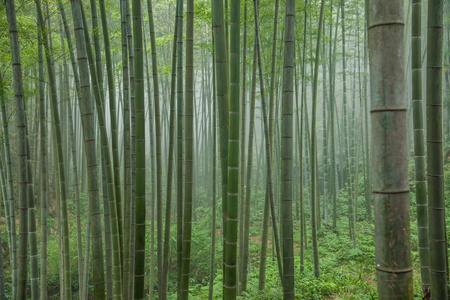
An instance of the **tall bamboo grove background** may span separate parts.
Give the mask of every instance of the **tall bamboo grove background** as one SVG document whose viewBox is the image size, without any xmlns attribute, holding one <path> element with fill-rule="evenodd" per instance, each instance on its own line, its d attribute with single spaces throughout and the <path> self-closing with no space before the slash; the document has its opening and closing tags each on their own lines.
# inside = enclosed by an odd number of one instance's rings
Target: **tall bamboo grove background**
<svg viewBox="0 0 450 300">
<path fill-rule="evenodd" d="M 1 0 L 0 11 L 0 299 L 377 299 L 448 299 L 449 276 L 447 231 L 450 190 L 450 2 L 442 0 L 274 0 Z"/>
</svg>

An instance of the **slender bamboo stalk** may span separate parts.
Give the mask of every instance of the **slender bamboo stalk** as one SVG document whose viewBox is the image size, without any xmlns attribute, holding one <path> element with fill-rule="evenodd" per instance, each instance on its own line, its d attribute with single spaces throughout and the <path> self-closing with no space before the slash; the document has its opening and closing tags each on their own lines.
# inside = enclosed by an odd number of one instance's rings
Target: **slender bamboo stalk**
<svg viewBox="0 0 450 300">
<path fill-rule="evenodd" d="M 293 121 L 294 73 L 295 68 L 294 63 L 295 43 L 294 45 L 295 31 L 295 0 L 286 1 L 285 25 L 284 48 L 283 87 L 282 107 L 281 142 L 281 207 L 282 238 L 283 278 L 283 299 L 295 299 L 294 276 L 294 263 L 293 232 L 292 207 L 293 189 L 292 183 L 293 179 L 292 169 L 293 169 Z"/>
<path fill-rule="evenodd" d="M 3 252 L 1 248 L 0 251 L 0 299 L 2 300 L 6 299 L 5 296 L 5 283 L 4 266 Z M 4 189 L 3 191 L 6 191 L 6 182 L 4 176 L 5 175 L 1 175 L 2 179 L 2 182 Z M 2 196 L 3 197 L 7 196 L 8 195 L 3 193 Z M 4 201 L 2 202 L 6 203 L 5 198 L 3 198 Z"/>
<path fill-rule="evenodd" d="M 260 84 L 260 89 L 263 115 L 264 133 L 267 170 L 267 186 L 266 191 L 268 198 L 266 198 L 265 208 L 265 212 L 269 210 L 269 206 L 272 219 L 274 241 L 276 252 L 279 275 L 281 280 L 283 272 L 282 269 L 281 255 L 280 250 L 278 232 L 278 227 L 276 221 L 276 216 L 275 207 L 273 199 L 273 195 L 272 160 L 270 148 L 270 141 L 268 116 L 264 94 L 264 79 L 261 58 L 261 51 L 259 31 L 259 15 L 258 0 L 254 0 L 255 30 L 256 40 L 256 45 Z M 263 289 L 265 282 L 265 270 L 264 273 L 260 272 L 259 279 L 259 288 Z M 261 257 L 263 257 L 263 253 L 262 251 Z"/>
<path fill-rule="evenodd" d="M 427 58 L 427 84 L 426 88 L 427 96 L 426 106 L 427 122 L 427 174 L 429 225 L 429 246 L 431 299 L 447 299 L 448 295 L 447 280 L 448 276 L 447 263 L 442 263 L 448 261 L 447 256 L 445 214 L 444 182 L 443 157 L 443 135 L 442 120 L 443 109 L 442 102 L 443 98 L 442 94 L 443 82 L 442 70 L 443 64 L 443 22 L 444 0 L 428 1 Z"/>
<path fill-rule="evenodd" d="M 211 234 L 211 256 L 210 267 L 209 290 L 208 299 L 211 300 L 213 299 L 214 284 L 215 270 L 216 238 L 216 214 L 217 207 L 216 190 L 216 178 L 217 174 L 216 169 L 217 155 L 216 157 L 217 149 L 217 112 L 216 114 L 217 106 L 216 86 L 215 79 L 216 73 L 214 62 L 215 62 L 214 53 L 213 56 L 212 64 L 213 72 L 213 92 L 212 115 L 211 123 L 212 127 L 212 170 L 213 174 L 212 183 L 212 211 Z M 214 44 L 214 38 L 213 41 Z"/>
<path fill-rule="evenodd" d="M 121 194 L 121 189 L 120 168 L 118 148 L 118 138 L 116 114 L 116 102 L 114 74 L 112 60 L 109 31 L 105 5 L 105 0 L 99 0 L 100 11 L 101 17 L 103 38 L 105 51 L 106 65 L 108 88 L 108 95 L 110 115 L 111 138 L 113 165 L 114 184 L 116 201 L 120 248 L 122 258 L 123 254 L 123 217 L 122 208 L 123 206 Z M 119 295 L 115 296 L 119 298 Z"/>
<path fill-rule="evenodd" d="M 163 208 L 162 165 L 162 129 L 160 95 L 156 48 L 155 35 L 153 23 L 153 16 L 151 0 L 147 0 L 148 6 L 150 37 L 151 41 L 152 59 L 153 83 L 154 104 L 155 110 L 155 120 L 156 142 L 156 165 L 157 175 L 156 179 L 157 185 L 156 189 L 157 225 L 157 243 L 158 287 L 159 296 L 163 297 L 164 282 L 163 278 L 163 258 L 164 254 L 163 243 L 164 239 L 163 226 Z"/>
<path fill-rule="evenodd" d="M 94 299 L 105 299 L 104 267 L 100 211 L 100 204 L 98 182 L 97 173 L 98 175 L 97 158 L 95 148 L 95 143 L 96 139 L 93 109 L 93 104 L 91 98 L 89 75 L 89 71 L 83 21 L 81 11 L 82 9 L 80 0 L 71 0 L 73 23 L 75 30 L 75 35 L 77 50 L 77 55 L 80 78 L 80 89 L 81 95 L 79 104 L 82 122 L 86 159 L 89 196 L 89 211 L 87 236 L 92 235 L 92 255 L 93 273 Z M 85 258 L 85 266 L 84 271 L 87 275 L 88 268 L 89 256 L 87 252 Z M 61 0 L 58 3 L 64 21 L 65 16 Z M 83 286 L 85 290 L 82 292 L 87 293 L 87 283 L 85 282 Z M 86 242 L 86 252 L 91 247 Z M 68 43 L 70 40 L 68 34 L 67 36 Z M 84 276 L 85 280 L 89 276 Z M 71 44 L 69 43 L 69 49 Z"/>
<path fill-rule="evenodd" d="M 302 81 L 301 96 L 301 105 L 300 109 L 301 113 L 300 120 L 300 126 L 299 126 L 297 117 L 297 127 L 299 130 L 299 162 L 300 168 L 299 172 L 300 206 L 300 213 L 301 217 L 300 224 L 300 273 L 303 273 L 304 269 L 304 251 L 306 247 L 306 228 L 304 208 L 304 165 L 303 161 L 304 151 L 304 129 L 305 121 L 304 123 L 305 112 L 307 112 L 307 106 L 305 105 L 306 99 L 305 101 L 306 83 L 305 77 L 306 63 L 306 43 L 307 23 L 308 15 L 307 13 L 308 9 L 305 9 L 303 27 L 304 25 L 303 35 L 303 39 L 301 72 Z M 305 0 L 305 8 L 307 8 L 309 3 Z M 298 96 L 296 100 L 298 105 Z"/>
<path fill-rule="evenodd" d="M 8 238 L 8 245 L 11 245 L 10 216 L 7 199 L 8 199 L 7 189 L 6 182 L 6 173 L 4 170 L 3 160 L 0 155 L 1 162 L 0 165 L 0 173 L 1 193 L 2 201 L 4 205 L 4 209 L 3 213 L 4 213 L 6 219 L 6 223 Z M 0 248 L 0 299 L 3 300 L 5 299 L 6 290 L 5 289 L 5 284 L 4 261 L 3 252 Z"/>
<path fill-rule="evenodd" d="M 40 217 L 41 225 L 41 242 L 40 285 L 40 299 L 47 299 L 47 241 L 48 229 L 47 225 L 48 211 L 48 196 L 47 163 L 47 133 L 46 114 L 45 91 L 44 66 L 43 59 L 42 41 L 38 33 L 39 41 L 38 49 L 39 61 L 39 105 L 40 145 L 40 199 L 41 213 Z"/>
<path fill-rule="evenodd" d="M 268 114 L 269 138 L 270 138 L 269 142 L 271 154 L 272 164 L 274 164 L 273 157 L 276 154 L 273 146 L 274 138 L 274 119 L 276 107 L 275 104 L 276 92 L 275 94 L 276 72 L 277 50 L 278 22 L 279 14 L 279 1 L 277 0 L 275 2 L 272 40 L 271 71 L 271 77 L 269 93 L 269 110 Z M 261 248 L 261 257 L 266 256 L 266 251 L 268 238 L 269 214 L 270 204 L 265 204 L 263 219 L 263 230 Z M 265 271 L 266 267 L 265 258 L 261 260 L 260 275 L 260 289 L 264 289 L 265 279 Z M 275 190 L 271 195 L 269 187 L 266 187 L 266 193 L 267 193 L 265 201 L 275 201 L 274 198 L 269 198 L 276 194 Z M 273 191 L 276 187 L 276 184 L 273 185 Z M 276 176 L 273 180 L 277 180 Z M 272 248 L 274 245 L 272 242 Z"/>
<path fill-rule="evenodd" d="M 274 126 L 274 119 L 278 119 L 278 104 L 274 105 L 278 96 L 276 91 L 277 87 L 276 84 L 277 80 L 277 52 L 278 34 L 279 4 L 279 0 L 276 0 L 274 4 L 274 13 L 273 26 L 272 41 L 271 64 L 271 72 L 269 92 L 269 107 L 268 116 L 269 126 L 270 148 L 274 170 L 278 168 L 279 147 L 274 147 L 275 139 L 275 129 L 278 129 L 278 126 Z M 274 176 L 274 187 L 273 185 L 274 193 L 274 197 L 277 193 L 277 186 L 279 178 L 280 177 Z M 265 213 L 264 217 L 268 217 L 270 215 Z M 277 202 L 277 199 L 272 200 Z M 272 158 L 275 157 L 275 160 Z M 280 51 L 281 53 L 281 46 Z M 278 145 L 279 143 L 275 144 Z"/>
<path fill-rule="evenodd" d="M 327 116 L 329 115 L 328 108 L 328 104 L 327 79 L 326 81 L 327 75 L 326 59 L 322 59 L 322 71 L 324 80 L 322 80 L 323 88 L 323 93 L 322 110 L 323 114 L 322 127 L 322 157 L 323 155 L 322 164 L 322 181 L 323 189 L 322 204 L 323 202 L 322 209 L 323 213 L 322 214 L 324 225 L 327 226 L 328 224 L 328 201 L 329 197 L 328 180 L 329 165 L 328 154 L 328 129 L 329 123 L 327 120 Z M 322 50 L 325 55 L 326 52 L 326 44 L 325 40 L 322 44 Z M 327 34 L 326 33 L 325 23 L 323 26 L 323 35 Z"/>
<path fill-rule="evenodd" d="M 95 65 L 94 57 L 89 36 L 88 30 L 86 26 L 87 22 L 82 3 L 81 1 L 81 14 L 85 27 L 83 27 L 90 73 L 93 84 L 94 96 L 96 106 L 97 118 L 100 131 L 101 151 L 105 174 L 106 174 L 107 192 L 108 196 L 111 225 L 111 236 L 113 252 L 113 270 L 114 292 L 114 297 L 118 298 L 121 296 L 122 280 L 120 242 L 120 236 L 118 220 L 118 214 L 115 194 L 111 155 L 109 149 L 109 142 L 107 137 L 105 116 L 104 112 L 103 99 L 104 98 L 101 83 L 97 80 L 100 76 Z"/>
<path fill-rule="evenodd" d="M 253 151 L 254 133 L 255 113 L 256 91 L 256 70 L 257 64 L 256 47 L 254 46 L 253 56 L 251 89 L 250 104 L 249 134 L 248 140 L 247 155 L 247 170 L 245 202 L 244 225 L 243 240 L 244 238 L 243 251 L 242 271 L 241 282 L 241 291 L 246 291 L 247 289 L 248 270 L 249 248 L 250 211 L 251 199 L 251 186 L 252 188 L 251 180 L 253 164 Z"/>
<path fill-rule="evenodd" d="M 124 168 L 123 175 L 124 179 L 123 218 L 123 284 L 122 295 L 124 300 L 132 298 L 133 289 L 132 284 L 132 264 L 131 257 L 134 250 L 131 245 L 132 235 L 132 199 L 131 160 L 130 113 L 130 83 L 128 61 L 128 52 L 126 7 L 129 1 L 123 0 L 120 1 L 121 21 L 121 29 L 122 77 L 122 84 L 123 94 L 122 98 L 123 106 L 123 128 L 124 132 L 123 137 L 123 142 Z"/>
<path fill-rule="evenodd" d="M 341 21 L 342 35 L 343 69 L 343 75 L 342 79 L 343 85 L 343 118 L 344 136 L 343 134 L 344 142 L 345 164 L 347 179 L 347 189 L 348 203 L 349 223 L 349 227 L 350 237 L 352 241 L 353 248 L 357 247 L 356 246 L 355 228 L 353 220 L 352 189 L 351 170 L 351 166 L 349 144 L 349 132 L 347 106 L 347 79 L 346 75 L 347 69 L 346 51 L 345 18 L 345 1 L 343 0 L 341 2 Z"/>
<path fill-rule="evenodd" d="M 183 191 L 184 165 L 184 154 L 183 141 L 184 137 L 183 128 L 183 97 L 184 93 L 183 88 L 183 0 L 177 0 L 177 15 L 179 27 L 179 31 L 177 43 L 177 51 L 180 55 L 177 56 L 177 299 L 179 299 L 181 294 L 180 292 L 181 276 L 182 252 L 183 222 L 183 203 L 184 195 Z"/>
<path fill-rule="evenodd" d="M 60 196 L 62 216 L 62 227 L 64 251 L 64 263 L 65 267 L 64 272 L 64 294 L 66 299 L 70 300 L 72 296 L 71 283 L 69 236 L 69 230 L 67 210 L 67 198 L 66 194 L 67 190 L 66 185 L 66 177 L 63 153 L 62 139 L 62 135 L 60 123 L 60 119 L 57 105 L 58 101 L 57 97 L 56 82 L 52 61 L 47 34 L 45 31 L 45 25 L 42 13 L 40 0 L 35 0 L 37 9 L 38 23 L 41 31 L 41 35 L 44 47 L 47 66 L 47 70 L 49 77 L 51 94 L 50 94 L 52 118 L 55 129 L 57 149 L 58 170 L 60 189 Z"/>
<path fill-rule="evenodd" d="M 325 0 L 322 0 L 319 21 L 315 61 L 312 106 L 312 113 L 311 142 L 311 170 L 312 168 L 311 177 L 311 189 L 312 231 L 312 238 L 314 262 L 314 273 L 316 277 L 320 276 L 319 258 L 318 251 L 317 230 L 316 226 L 318 221 L 316 216 L 316 212 L 318 200 L 317 173 L 317 158 L 316 125 L 317 97 L 318 79 L 320 55 L 320 47 L 322 31 L 324 6 Z"/>
<path fill-rule="evenodd" d="M 182 258 L 181 277 L 180 289 L 181 299 L 188 299 L 189 295 L 189 283 L 190 275 L 192 222 L 193 180 L 193 172 L 194 164 L 193 160 L 194 152 L 194 69 L 193 62 L 194 22 L 194 0 L 187 0 L 187 6 L 186 29 L 186 83 L 185 87 L 186 91 L 185 106 L 185 174 L 185 192 L 183 220 Z"/>
<path fill-rule="evenodd" d="M 335 29 L 333 46 L 331 46 L 331 38 L 330 41 L 329 53 L 330 63 L 329 77 L 330 85 L 330 105 L 329 103 L 330 110 L 331 150 L 331 179 L 331 185 L 330 187 L 332 191 L 333 201 L 333 228 L 337 229 L 336 222 L 337 224 L 337 192 L 339 185 L 338 179 L 336 175 L 337 170 L 336 165 L 336 140 L 335 135 L 336 131 L 335 129 L 336 121 L 335 123 L 336 113 L 335 83 L 336 77 L 336 58 L 337 36 L 338 26 L 336 23 Z M 338 8 L 337 13 L 337 18 L 339 21 L 339 14 L 340 10 Z M 330 24 L 330 37 L 331 35 L 332 26 Z"/>
<path fill-rule="evenodd" d="M 230 93 L 229 110 L 229 121 L 228 150 L 228 174 L 227 205 L 227 211 L 225 237 L 225 241 L 224 280 L 223 284 L 224 290 L 224 298 L 229 299 L 235 299 L 237 294 L 237 266 L 238 204 L 239 182 L 239 118 L 240 74 L 240 0 L 230 0 L 230 11 L 231 15 L 230 22 L 230 85 L 229 89 Z"/>
<path fill-rule="evenodd" d="M 37 235 L 36 218 L 35 207 L 34 190 L 32 172 L 31 153 L 29 140 L 30 138 L 27 127 L 26 134 L 27 161 L 28 183 L 28 190 L 27 194 L 28 202 L 28 233 L 30 248 L 30 272 L 31 294 L 31 299 L 39 299 L 40 294 L 39 291 L 39 264 Z"/>
<path fill-rule="evenodd" d="M 246 112 L 246 74 L 247 44 L 247 1 L 245 1 L 244 15 L 243 36 L 242 79 L 240 114 L 240 166 L 239 189 L 239 229 L 239 246 L 238 244 L 239 253 L 238 260 L 239 258 L 238 273 L 238 283 L 242 282 L 243 263 L 244 249 L 244 236 L 245 210 L 245 203 L 244 201 L 245 197 L 244 193 L 245 177 L 245 140 L 246 126 L 245 122 Z M 238 290 L 237 294 L 241 295 L 241 284 L 238 284 Z"/>
<path fill-rule="evenodd" d="M 153 108 L 152 101 L 148 101 L 149 126 L 150 140 L 149 147 L 150 145 L 150 155 L 151 165 L 150 169 L 151 183 L 151 201 L 150 205 L 151 215 L 150 220 L 151 224 L 150 229 L 151 233 L 150 234 L 150 264 L 149 279 L 150 295 L 150 299 L 153 300 L 154 274 L 155 257 L 154 252 L 154 237 L 155 229 L 154 231 L 155 219 L 155 198 L 156 192 L 155 185 L 155 149 L 154 145 L 155 141 L 154 134 L 154 125 Z M 148 56 L 145 54 L 145 62 L 146 76 L 147 86 L 150 86 L 150 77 Z M 144 53 L 147 53 L 146 42 L 144 32 Z M 151 93 L 150 89 L 147 89 L 147 95 L 148 99 L 151 99 Z"/>
<path fill-rule="evenodd" d="M 27 197 L 27 176 L 26 153 L 26 126 L 22 72 L 17 24 L 15 10 L 15 5 L 13 0 L 8 0 L 6 3 L 6 8 L 9 30 L 13 68 L 14 86 L 15 97 L 17 106 L 17 112 L 16 116 L 18 132 L 18 145 L 19 167 L 19 180 L 20 184 L 19 189 L 19 248 L 17 257 L 18 261 L 17 288 L 16 300 L 26 299 L 27 267 L 28 225 L 27 210 L 28 212 Z"/>
<path fill-rule="evenodd" d="M 415 175 L 417 214 L 417 222 L 419 241 L 419 250 L 422 290 L 424 296 L 429 293 L 430 284 L 429 253 L 428 226 L 428 216 L 426 186 L 425 157 L 425 134 L 423 114 L 422 71 L 422 36 L 421 32 L 422 26 L 422 0 L 414 0 L 412 7 L 412 29 L 411 34 L 412 42 L 412 96 L 413 116 L 414 138 L 414 151 L 416 172 Z"/>
<path fill-rule="evenodd" d="M 162 299 L 167 299 L 168 287 L 169 260 L 170 244 L 171 213 L 172 195 L 173 170 L 174 168 L 174 149 L 176 108 L 175 107 L 177 71 L 177 55 L 182 55 L 182 53 L 178 53 L 177 50 L 178 35 L 181 34 L 179 24 L 180 19 L 176 15 L 175 20 L 175 27 L 173 40 L 172 57 L 172 68 L 170 92 L 170 110 L 169 133 L 169 145 L 167 177 L 166 194 L 166 209 L 165 222 L 164 243 L 162 269 L 160 294 Z M 148 0 L 150 25 L 150 30 L 153 31 L 153 15 L 151 11 L 151 0 Z M 155 47 L 154 38 L 154 34 L 152 47 Z M 177 6 L 177 11 L 180 9 Z"/>
<path fill-rule="evenodd" d="M 9 223 L 10 229 L 11 264 L 12 266 L 11 274 L 12 280 L 12 289 L 13 299 L 15 299 L 17 291 L 17 245 L 16 224 L 15 219 L 14 188 L 12 174 L 12 166 L 10 149 L 9 136 L 9 123 L 6 114 L 5 97 L 4 84 L 1 72 L 0 73 L 0 91 L 1 111 L 3 127 L 3 139 L 5 151 L 6 167 L 6 172 L 8 183 L 8 207 L 10 219 Z"/>
<path fill-rule="evenodd" d="M 75 124 L 73 119 L 72 106 L 69 89 L 70 88 L 69 81 L 69 72 L 66 60 L 66 56 L 63 57 L 64 77 L 64 87 L 66 88 L 61 89 L 64 93 L 64 101 L 67 109 L 68 117 L 68 133 L 70 137 L 68 141 L 70 145 L 70 150 L 72 158 L 73 177 L 74 185 L 74 197 L 76 208 L 77 239 L 78 269 L 78 274 L 79 290 L 83 290 L 83 255 L 82 244 L 81 221 L 80 191 L 79 180 L 79 176 L 77 164 L 76 147 L 76 139 L 74 131 L 74 126 Z M 76 85 L 76 91 L 75 93 L 78 100 L 80 99 L 79 79 L 78 72 L 76 69 L 76 63 L 73 52 L 72 45 L 70 45 L 69 51 L 72 62 L 72 66 L 75 71 L 74 74 Z M 63 51 L 65 54 L 65 48 L 63 35 L 61 27 L 61 42 Z M 65 152 L 69 151 L 69 145 Z M 81 293 L 79 293 L 80 300 L 81 300 Z M 67 161 L 67 167 L 69 167 L 69 163 Z M 44 300 L 46 297 L 41 296 Z M 43 117 L 45 119 L 45 111 Z M 41 268 L 41 274 L 42 272 L 42 266 Z M 66 21 L 65 25 L 67 25 Z"/>
<path fill-rule="evenodd" d="M 229 100 L 228 87 L 229 77 L 227 48 L 224 19 L 224 11 L 223 0 L 212 0 L 213 21 L 214 47 L 215 54 L 216 76 L 218 109 L 219 143 L 219 153 L 221 160 L 222 195 L 222 204 L 224 231 L 225 229 L 225 222 L 227 207 L 227 200 L 226 202 L 228 179 L 227 175 L 228 157 L 228 143 L 229 125 L 228 114 Z"/>
<path fill-rule="evenodd" d="M 372 220 L 372 193 L 370 192 L 372 189 L 371 166 L 371 162 L 370 158 L 371 154 L 370 143 L 370 132 L 369 127 L 370 123 L 369 118 L 369 108 L 368 85 L 368 46 L 367 31 L 367 27 L 368 26 L 364 26 L 364 45 L 363 49 L 364 60 L 363 67 L 364 69 L 363 82 L 364 120 L 365 118 L 364 126 L 365 148 L 365 161 L 366 183 L 365 191 L 366 197 L 366 212 L 369 220 Z M 365 24 L 367 25 L 368 15 L 367 8 L 367 4 L 368 0 L 365 0 Z"/>
<path fill-rule="evenodd" d="M 136 236 L 135 232 L 136 224 L 136 220 L 135 216 L 136 212 L 136 128 L 135 124 L 136 122 L 135 97 L 135 70 L 134 49 L 134 45 L 132 33 L 132 22 L 129 4 L 129 0 L 123 0 L 125 12 L 128 52 L 128 59 L 130 87 L 129 93 L 130 97 L 130 131 L 131 145 L 130 149 L 131 161 L 131 234 L 131 247 L 134 251 L 130 252 L 130 274 L 135 274 L 135 258 Z M 135 276 L 130 276 L 130 286 L 134 287 Z M 131 289 L 129 293 L 132 293 Z"/>
<path fill-rule="evenodd" d="M 136 128 L 136 139 L 135 143 L 136 151 L 136 208 L 135 213 L 136 223 L 135 231 L 136 237 L 135 244 L 135 273 L 134 299 L 144 299 L 145 268 L 145 217 L 146 213 L 145 196 L 145 140 L 145 125 L 143 69 L 144 63 L 143 59 L 142 38 L 142 21 L 141 4 L 140 0 L 133 0 L 132 6 L 133 22 L 134 61 L 135 65 L 134 76 L 135 93 Z"/>
</svg>

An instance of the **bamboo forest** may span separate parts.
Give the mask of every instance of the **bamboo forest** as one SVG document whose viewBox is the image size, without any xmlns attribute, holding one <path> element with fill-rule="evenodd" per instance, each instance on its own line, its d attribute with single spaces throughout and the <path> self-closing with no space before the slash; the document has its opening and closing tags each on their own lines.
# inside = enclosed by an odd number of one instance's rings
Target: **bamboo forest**
<svg viewBox="0 0 450 300">
<path fill-rule="evenodd" d="M 450 299 L 450 230 L 450 139 L 450 0 L 0 0 L 0 300 L 90 299 L 227 300 L 321 299 L 338 300 Z"/>
</svg>

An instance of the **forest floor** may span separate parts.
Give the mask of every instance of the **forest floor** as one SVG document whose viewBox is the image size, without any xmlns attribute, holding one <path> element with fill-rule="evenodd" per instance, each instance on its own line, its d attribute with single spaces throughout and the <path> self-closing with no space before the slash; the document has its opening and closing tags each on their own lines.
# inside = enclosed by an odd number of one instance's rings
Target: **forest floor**
<svg viewBox="0 0 450 300">
<path fill-rule="evenodd" d="M 304 270 L 300 273 L 300 246 L 298 242 L 295 248 L 295 254 L 296 274 L 295 279 L 296 299 L 320 299 L 339 300 L 348 299 L 361 300 L 378 299 L 376 281 L 375 262 L 374 227 L 373 221 L 357 220 L 357 247 L 353 248 L 349 235 L 348 224 L 348 217 L 343 217 L 337 220 L 338 232 L 329 226 L 322 225 L 318 233 L 320 277 L 316 278 L 314 274 L 314 268 L 312 246 L 310 238 L 311 228 L 307 227 L 308 242 L 304 255 Z M 282 299 L 282 290 L 278 274 L 276 259 L 267 259 L 266 289 L 262 292 L 258 290 L 259 257 L 254 252 L 252 263 L 253 272 L 249 274 L 248 292 L 241 299 Z M 420 293 L 420 281 L 418 255 L 417 234 L 414 217 L 411 222 L 411 238 L 412 258 L 414 270 L 414 285 L 415 299 L 422 299 Z M 294 239 L 300 241 L 298 232 Z"/>
<path fill-rule="evenodd" d="M 364 208 L 364 196 L 359 196 L 358 203 L 357 240 L 357 247 L 353 248 L 349 232 L 349 222 L 346 216 L 347 206 L 345 196 L 341 194 L 338 201 L 337 231 L 329 225 L 322 224 L 318 232 L 320 277 L 315 278 L 311 237 L 311 227 L 307 224 L 307 244 L 304 253 L 304 270 L 300 273 L 300 230 L 296 230 L 294 238 L 296 242 L 295 251 L 295 264 L 296 268 L 295 279 L 296 299 L 322 299 L 337 300 L 350 299 L 361 300 L 378 299 L 376 282 L 375 265 L 374 223 L 366 219 Z M 282 299 L 282 289 L 279 278 L 276 259 L 273 255 L 273 251 L 270 241 L 269 244 L 266 275 L 266 287 L 263 292 L 258 290 L 258 283 L 260 252 L 261 221 L 257 215 L 252 223 L 256 226 L 251 228 L 250 246 L 251 270 L 249 274 L 247 290 L 239 299 L 253 299 L 257 300 Z M 413 279 L 415 299 L 421 299 L 417 231 L 415 213 L 415 204 L 414 191 L 411 191 L 411 252 L 414 271 Z M 191 299 L 208 299 L 208 287 L 206 283 L 193 288 L 191 295 Z M 222 277 L 221 270 L 218 270 L 214 287 L 214 299 L 222 299 Z M 294 224 L 296 228 L 300 229 L 300 223 L 297 219 Z M 217 253 L 220 259 L 222 253 Z"/>
</svg>

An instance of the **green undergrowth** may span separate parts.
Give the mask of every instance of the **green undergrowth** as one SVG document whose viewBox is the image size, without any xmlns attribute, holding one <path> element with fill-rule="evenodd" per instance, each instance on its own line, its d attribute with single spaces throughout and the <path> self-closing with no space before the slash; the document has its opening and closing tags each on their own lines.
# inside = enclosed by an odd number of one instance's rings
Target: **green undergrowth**
<svg viewBox="0 0 450 300">
<path fill-rule="evenodd" d="M 295 262 L 295 285 L 296 299 L 331 299 L 336 300 L 351 299 L 360 300 L 378 299 L 375 268 L 374 221 L 367 218 L 365 210 L 365 199 L 362 192 L 358 199 L 357 228 L 357 247 L 353 248 L 349 235 L 349 224 L 347 214 L 347 200 L 343 190 L 338 198 L 338 216 L 336 229 L 331 226 L 331 216 L 327 224 L 322 223 L 318 232 L 318 239 L 320 263 L 320 276 L 316 279 L 314 272 L 310 219 L 306 218 L 307 227 L 306 234 L 307 242 L 304 251 L 304 270 L 300 273 L 300 224 L 299 220 L 294 220 Z M 271 237 L 269 237 L 268 255 L 266 271 L 266 287 L 261 292 L 258 288 L 261 239 L 261 232 L 262 212 L 256 210 L 252 215 L 249 250 L 251 261 L 247 290 L 238 299 L 282 299 L 283 294 L 276 261 L 271 244 Z M 411 182 L 411 256 L 414 272 L 413 276 L 414 292 L 415 299 L 421 299 L 418 245 L 414 186 Z M 205 265 L 203 280 L 195 282 L 191 281 L 190 299 L 208 299 L 208 271 L 206 262 L 201 261 Z M 214 284 L 214 299 L 222 299 L 222 282 L 223 276 L 221 268 L 221 241 L 222 237 L 218 237 L 216 260 L 217 269 Z M 208 255 L 205 250 L 211 245 L 206 245 L 199 251 L 204 260 Z M 209 238 L 200 234 L 201 230 L 197 232 L 204 243 L 208 243 Z M 170 299 L 176 299 L 176 295 L 172 294 Z M 209 228 L 203 224 L 203 228 Z M 193 261 L 196 255 L 194 251 Z M 331 215 L 331 206 L 329 210 Z"/>
<path fill-rule="evenodd" d="M 296 270 L 295 279 L 296 299 L 377 299 L 376 294 L 375 274 L 373 266 L 374 256 L 373 226 L 366 222 L 358 222 L 358 248 L 352 249 L 345 225 L 346 218 L 342 218 L 338 223 L 339 233 L 328 227 L 323 226 L 319 233 L 320 265 L 321 275 L 317 279 L 314 275 L 311 245 L 310 240 L 305 251 L 304 270 L 300 273 L 300 246 L 295 247 L 295 260 Z M 266 278 L 266 288 L 262 291 L 258 291 L 259 261 L 259 240 L 251 239 L 253 244 L 250 248 L 252 260 L 251 270 L 249 277 L 247 292 L 243 293 L 240 299 L 282 299 L 282 289 L 278 273 L 276 260 L 269 251 L 270 256 L 267 261 Z M 208 286 L 197 285 L 191 288 L 191 299 L 204 299 L 208 297 Z M 222 299 L 222 275 L 220 269 L 215 279 L 214 292 L 214 299 Z M 294 238 L 299 241 L 299 234 Z"/>
<path fill-rule="evenodd" d="M 357 248 L 353 248 L 348 234 L 348 219 L 342 217 L 337 224 L 340 229 L 338 233 L 330 227 L 322 227 L 319 233 L 320 277 L 315 278 L 312 257 L 312 250 L 309 242 L 305 251 L 304 270 L 300 273 L 300 247 L 295 248 L 295 262 L 296 268 L 295 281 L 296 299 L 347 299 L 364 300 L 378 299 L 376 287 L 374 235 L 374 225 L 368 221 L 357 222 L 358 240 Z M 258 290 L 259 260 L 259 247 L 257 240 L 252 239 L 251 255 L 252 259 L 251 270 L 249 274 L 247 291 L 242 294 L 238 299 L 268 299 L 282 299 L 282 289 L 278 273 L 276 260 L 269 251 L 270 256 L 267 261 L 266 280 L 266 288 L 262 291 Z M 414 224 L 416 220 L 412 219 L 412 257 L 414 269 L 414 283 L 415 299 L 420 299 L 420 280 L 418 272 L 417 233 Z M 198 284 L 191 286 L 191 299 L 208 299 L 208 285 Z M 218 270 L 214 286 L 214 299 L 222 299 L 222 271 Z M 295 236 L 296 240 L 299 241 L 299 236 Z M 174 294 L 170 299 L 176 299 Z"/>
</svg>

